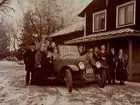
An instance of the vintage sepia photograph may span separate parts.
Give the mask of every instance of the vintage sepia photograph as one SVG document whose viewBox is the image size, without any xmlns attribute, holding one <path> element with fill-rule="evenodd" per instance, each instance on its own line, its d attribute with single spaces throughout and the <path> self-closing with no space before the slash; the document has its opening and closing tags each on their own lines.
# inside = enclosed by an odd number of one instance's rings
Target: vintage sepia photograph
<svg viewBox="0 0 140 105">
<path fill-rule="evenodd" d="M 140 105 L 140 11 L 140 0 L 0 0 L 0 105 Z"/>
</svg>

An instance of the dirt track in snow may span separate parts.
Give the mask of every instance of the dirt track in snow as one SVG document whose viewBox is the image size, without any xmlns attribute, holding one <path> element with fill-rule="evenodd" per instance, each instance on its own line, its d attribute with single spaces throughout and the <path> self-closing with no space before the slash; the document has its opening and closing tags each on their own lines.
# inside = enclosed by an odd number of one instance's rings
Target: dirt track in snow
<svg viewBox="0 0 140 105">
<path fill-rule="evenodd" d="M 25 77 L 24 66 L 18 64 L 14 62 L 4 61 L 0 61 L 0 105 L 140 105 L 140 84 L 127 82 L 125 86 L 115 85 L 109 85 L 107 86 L 103 89 L 99 88 L 98 85 L 94 84 L 83 85 L 79 86 L 74 86 L 73 92 L 72 93 L 68 93 L 66 89 L 63 85 L 45 86 L 40 87 L 36 86 L 25 86 L 25 82 L 24 79 Z"/>
</svg>

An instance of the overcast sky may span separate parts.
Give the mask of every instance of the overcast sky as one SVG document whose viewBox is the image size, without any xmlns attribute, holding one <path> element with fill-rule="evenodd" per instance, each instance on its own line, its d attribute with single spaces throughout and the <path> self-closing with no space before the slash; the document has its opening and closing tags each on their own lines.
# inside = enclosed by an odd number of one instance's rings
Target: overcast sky
<svg viewBox="0 0 140 105">
<path fill-rule="evenodd" d="M 66 14 L 69 13 L 70 8 L 73 8 L 73 12 L 75 13 L 71 14 L 77 16 L 78 13 L 88 4 L 93 0 L 58 0 L 58 1 L 61 7 L 62 6 L 67 7 L 68 4 L 69 8 L 66 9 L 65 7 L 63 11 L 64 15 L 68 15 Z M 27 10 L 30 6 L 28 0 L 12 0 L 12 2 L 10 6 L 10 7 L 14 8 L 15 12 L 16 13 L 10 12 L 10 15 L 13 17 L 8 17 L 9 20 L 13 22 L 17 21 L 21 19 L 22 19 L 23 13 L 23 11 L 27 11 Z"/>
</svg>

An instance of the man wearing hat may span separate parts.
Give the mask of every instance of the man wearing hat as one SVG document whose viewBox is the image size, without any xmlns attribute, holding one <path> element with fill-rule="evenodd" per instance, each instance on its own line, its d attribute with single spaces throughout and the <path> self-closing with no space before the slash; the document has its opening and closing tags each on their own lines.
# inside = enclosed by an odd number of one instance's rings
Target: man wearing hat
<svg viewBox="0 0 140 105">
<path fill-rule="evenodd" d="M 24 58 L 25 67 L 26 73 L 26 85 L 29 85 L 29 82 L 32 86 L 33 84 L 34 70 L 35 66 L 34 68 L 35 62 L 35 52 L 36 54 L 35 47 L 35 43 L 33 42 L 34 43 L 30 43 L 29 48 L 25 53 Z"/>
</svg>

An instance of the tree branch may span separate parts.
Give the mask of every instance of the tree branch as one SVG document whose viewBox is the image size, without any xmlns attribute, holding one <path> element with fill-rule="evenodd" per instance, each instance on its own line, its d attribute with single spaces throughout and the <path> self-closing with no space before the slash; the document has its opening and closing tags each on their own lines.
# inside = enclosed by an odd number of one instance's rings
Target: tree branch
<svg viewBox="0 0 140 105">
<path fill-rule="evenodd" d="M 0 7 L 5 4 L 7 4 L 9 3 L 7 2 L 11 0 L 3 0 L 0 2 Z"/>
<path fill-rule="evenodd" d="M 32 18 L 31 14 L 30 16 L 30 20 L 34 28 L 37 35 L 39 36 L 39 34 L 37 30 L 36 26 L 33 21 Z"/>
</svg>

